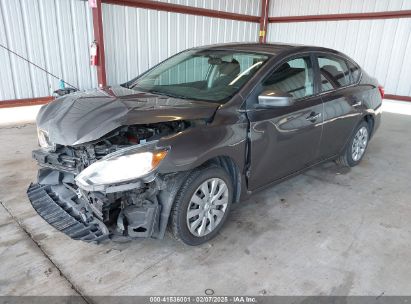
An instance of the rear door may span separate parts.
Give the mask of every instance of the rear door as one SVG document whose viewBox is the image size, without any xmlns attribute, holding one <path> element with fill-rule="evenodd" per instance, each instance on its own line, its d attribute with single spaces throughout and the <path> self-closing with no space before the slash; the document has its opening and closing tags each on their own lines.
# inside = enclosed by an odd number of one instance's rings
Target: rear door
<svg viewBox="0 0 411 304">
<path fill-rule="evenodd" d="M 247 114 L 250 121 L 250 137 L 251 141 L 249 155 L 250 164 L 248 181 L 250 190 L 254 190 L 306 167 L 318 160 L 318 152 L 321 134 L 323 110 L 321 99 L 316 93 L 314 83 L 313 59 L 309 54 L 304 56 L 296 57 L 286 60 L 267 77 L 262 82 L 254 91 L 247 101 Z M 269 90 L 291 94 L 296 102 L 291 106 L 261 109 L 255 108 L 259 94 Z"/>
<path fill-rule="evenodd" d="M 315 58 L 315 63 L 318 85 L 324 106 L 324 124 L 322 137 L 320 147 L 320 159 L 325 159 L 340 153 L 351 134 L 354 128 L 358 123 L 361 116 L 361 109 L 363 105 L 360 94 L 358 96 L 358 88 L 355 84 L 354 73 L 350 73 L 346 58 L 341 57 L 333 54 L 319 53 Z"/>
</svg>

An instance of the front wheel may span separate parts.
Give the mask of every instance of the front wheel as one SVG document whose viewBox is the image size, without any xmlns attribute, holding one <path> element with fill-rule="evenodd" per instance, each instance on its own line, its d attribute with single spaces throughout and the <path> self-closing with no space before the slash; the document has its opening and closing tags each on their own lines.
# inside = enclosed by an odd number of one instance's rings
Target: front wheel
<svg viewBox="0 0 411 304">
<path fill-rule="evenodd" d="M 187 179 L 183 184 L 176 198 L 171 215 L 171 228 L 174 236 L 186 244 L 194 246 L 204 243 L 211 239 L 216 235 L 223 225 L 229 213 L 233 197 L 233 188 L 231 180 L 226 171 L 221 168 L 216 166 L 201 169 L 197 169 L 191 173 Z"/>
<path fill-rule="evenodd" d="M 364 121 L 357 126 L 354 132 L 354 134 L 350 140 L 347 146 L 343 152 L 336 161 L 341 165 L 351 167 L 356 166 L 362 159 L 365 153 L 368 144 L 370 132 L 368 123 Z"/>
</svg>

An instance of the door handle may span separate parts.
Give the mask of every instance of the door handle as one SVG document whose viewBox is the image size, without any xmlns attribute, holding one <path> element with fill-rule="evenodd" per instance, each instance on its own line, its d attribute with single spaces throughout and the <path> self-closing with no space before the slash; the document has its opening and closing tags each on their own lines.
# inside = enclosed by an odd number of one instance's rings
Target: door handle
<svg viewBox="0 0 411 304">
<path fill-rule="evenodd" d="M 362 101 L 355 101 L 352 105 L 352 107 L 358 107 L 362 105 Z"/>
<path fill-rule="evenodd" d="M 313 122 L 314 122 L 321 117 L 321 113 L 317 113 L 313 112 L 307 117 L 306 116 L 306 120 Z"/>
</svg>

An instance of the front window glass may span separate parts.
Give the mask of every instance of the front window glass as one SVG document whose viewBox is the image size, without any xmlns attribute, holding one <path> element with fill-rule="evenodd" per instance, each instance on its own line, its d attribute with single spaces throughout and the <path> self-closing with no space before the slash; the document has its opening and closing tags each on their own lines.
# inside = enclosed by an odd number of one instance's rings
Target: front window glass
<svg viewBox="0 0 411 304">
<path fill-rule="evenodd" d="M 313 72 L 310 57 L 304 57 L 291 60 L 283 64 L 277 69 L 263 82 L 263 90 L 272 90 L 281 93 L 286 93 L 292 95 L 295 99 L 299 99 L 313 95 L 314 91 Z"/>
<path fill-rule="evenodd" d="M 323 92 L 342 87 L 346 86 L 350 84 L 350 80 L 349 71 L 345 60 L 339 58 L 324 56 L 318 56 L 318 62 L 320 70 L 321 80 L 321 89 Z"/>
<path fill-rule="evenodd" d="M 227 100 L 231 97 L 252 77 L 268 58 L 268 55 L 231 51 L 191 50 L 182 53 L 167 60 L 140 77 L 131 82 L 128 87 L 136 90 L 174 97 L 188 99 L 201 100 L 215 102 L 222 102 Z"/>
</svg>

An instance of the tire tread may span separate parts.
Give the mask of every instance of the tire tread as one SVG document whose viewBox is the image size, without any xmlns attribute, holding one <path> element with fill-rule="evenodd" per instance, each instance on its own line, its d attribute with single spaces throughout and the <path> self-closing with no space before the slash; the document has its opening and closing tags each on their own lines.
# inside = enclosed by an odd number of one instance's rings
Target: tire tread
<svg viewBox="0 0 411 304">
<path fill-rule="evenodd" d="M 181 210 L 180 206 L 183 202 L 183 197 L 191 183 L 201 174 L 202 170 L 202 168 L 195 168 L 189 175 L 182 185 L 176 196 L 175 201 L 171 210 L 170 217 L 171 218 L 170 225 L 171 230 L 173 238 L 179 241 L 183 242 L 180 237 L 178 231 L 178 225 L 177 220 L 180 214 L 182 209 Z"/>
<path fill-rule="evenodd" d="M 204 174 L 212 170 L 220 171 L 221 175 L 226 175 L 224 176 L 231 185 L 227 185 L 231 191 L 227 209 L 226 214 L 229 214 L 230 207 L 233 197 L 232 182 L 227 172 L 222 168 L 214 164 L 212 164 L 207 166 L 203 166 L 195 169 L 189 174 L 187 178 L 183 183 L 176 196 L 175 201 L 171 210 L 170 217 L 170 223 L 169 225 L 171 232 L 173 238 L 185 244 L 193 246 L 201 244 L 209 240 L 214 237 L 218 230 L 216 230 L 205 236 L 204 236 L 202 240 L 198 240 L 193 235 L 187 236 L 182 233 L 186 228 L 182 228 L 181 225 L 184 225 L 181 218 L 186 208 L 187 200 L 187 196 L 191 195 L 190 191 L 193 184 Z M 221 222 L 224 224 L 225 219 Z M 184 215 L 184 217 L 184 223 L 186 220 Z"/>
<path fill-rule="evenodd" d="M 353 167 L 360 163 L 365 154 L 366 150 L 364 153 L 362 157 L 356 163 L 351 157 L 351 152 L 350 154 L 352 144 L 354 137 L 358 130 L 362 127 L 366 127 L 368 131 L 369 137 L 370 135 L 370 127 L 366 120 L 362 120 L 355 129 L 352 136 L 351 136 L 350 140 L 347 145 L 344 149 L 342 153 L 338 156 L 336 160 L 335 160 L 337 164 L 343 167 Z M 370 137 L 368 140 L 369 141 Z"/>
</svg>

